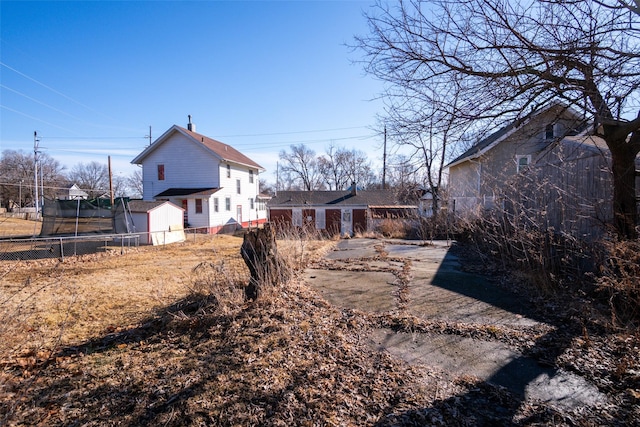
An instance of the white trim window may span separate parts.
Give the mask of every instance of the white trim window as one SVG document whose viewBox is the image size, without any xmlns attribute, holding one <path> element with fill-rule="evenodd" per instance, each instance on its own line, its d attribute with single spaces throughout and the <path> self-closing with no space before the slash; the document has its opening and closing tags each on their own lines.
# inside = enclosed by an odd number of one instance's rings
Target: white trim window
<svg viewBox="0 0 640 427">
<path fill-rule="evenodd" d="M 530 165 L 531 161 L 531 155 L 516 155 L 516 159 L 517 173 L 519 173 L 524 169 Z"/>
</svg>

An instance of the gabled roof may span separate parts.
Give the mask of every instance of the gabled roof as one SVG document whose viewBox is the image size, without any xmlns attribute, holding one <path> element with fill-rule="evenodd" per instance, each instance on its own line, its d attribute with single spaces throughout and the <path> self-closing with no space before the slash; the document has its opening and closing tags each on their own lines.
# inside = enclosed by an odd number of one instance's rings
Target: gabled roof
<svg viewBox="0 0 640 427">
<path fill-rule="evenodd" d="M 505 138 L 513 133 L 518 127 L 518 122 L 515 122 L 502 128 L 485 138 L 475 144 L 459 156 L 449 163 L 446 167 L 450 167 L 462 162 L 462 161 L 479 157 L 487 151 L 492 148 Z"/>
<path fill-rule="evenodd" d="M 363 190 L 354 194 L 350 191 L 279 191 L 277 195 L 268 202 L 268 206 L 272 207 L 276 206 L 281 207 L 318 206 L 322 205 L 329 206 L 366 206 L 371 207 L 375 206 L 396 207 L 416 207 L 402 203 L 398 200 L 398 196 L 396 192 L 391 190 Z"/>
<path fill-rule="evenodd" d="M 582 116 L 572 108 L 560 102 L 553 102 L 550 106 L 539 111 L 534 112 L 503 127 L 476 143 L 463 153 L 450 162 L 446 167 L 451 167 L 470 159 L 474 159 L 479 157 L 497 145 L 511 135 L 525 124 L 535 117 L 539 116 L 555 108 L 560 108 L 576 118 Z"/>
<path fill-rule="evenodd" d="M 138 213 L 142 212 L 143 213 L 148 212 L 156 208 L 165 204 L 169 204 L 173 207 L 183 210 L 182 208 L 171 203 L 167 201 L 154 201 L 134 200 L 130 200 L 128 203 L 129 211 Z"/>
<path fill-rule="evenodd" d="M 170 136 L 177 132 L 182 134 L 195 144 L 200 144 L 212 154 L 222 161 L 234 163 L 255 168 L 261 171 L 265 170 L 264 168 L 234 148 L 228 145 L 198 133 L 189 130 L 176 125 L 173 126 L 130 162 L 134 164 L 141 164 L 144 159 L 157 148 L 170 138 Z"/>
</svg>

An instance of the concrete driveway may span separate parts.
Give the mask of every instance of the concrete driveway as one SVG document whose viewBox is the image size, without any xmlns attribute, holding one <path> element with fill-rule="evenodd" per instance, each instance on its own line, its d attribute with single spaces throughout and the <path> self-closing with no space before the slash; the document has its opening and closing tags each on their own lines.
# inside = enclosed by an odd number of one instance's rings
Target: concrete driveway
<svg viewBox="0 0 640 427">
<path fill-rule="evenodd" d="M 373 313 L 409 314 L 428 321 L 482 328 L 500 327 L 515 331 L 522 329 L 551 330 L 551 326 L 536 318 L 534 310 L 514 294 L 492 284 L 488 278 L 463 271 L 459 260 L 452 252 L 448 242 L 436 241 L 426 246 L 414 241 L 361 239 L 340 240 L 335 250 L 327 254 L 324 260 L 305 272 L 305 280 L 333 305 Z M 501 341 L 471 338 L 449 333 L 413 333 L 395 332 L 389 329 L 376 329 L 368 337 L 371 346 L 415 364 L 423 364 L 441 369 L 453 377 L 468 375 L 507 388 L 524 399 L 546 402 L 555 406 L 572 407 L 597 404 L 607 398 L 595 387 L 577 375 L 558 369 L 542 366 Z"/>
</svg>

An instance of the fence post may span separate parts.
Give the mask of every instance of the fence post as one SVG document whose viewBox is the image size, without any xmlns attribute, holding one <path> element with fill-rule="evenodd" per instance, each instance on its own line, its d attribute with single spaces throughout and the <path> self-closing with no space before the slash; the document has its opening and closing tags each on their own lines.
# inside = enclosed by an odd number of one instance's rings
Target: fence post
<svg viewBox="0 0 640 427">
<path fill-rule="evenodd" d="M 61 261 L 64 261 L 64 252 L 63 239 L 61 238 L 59 239 L 60 245 Z"/>
</svg>

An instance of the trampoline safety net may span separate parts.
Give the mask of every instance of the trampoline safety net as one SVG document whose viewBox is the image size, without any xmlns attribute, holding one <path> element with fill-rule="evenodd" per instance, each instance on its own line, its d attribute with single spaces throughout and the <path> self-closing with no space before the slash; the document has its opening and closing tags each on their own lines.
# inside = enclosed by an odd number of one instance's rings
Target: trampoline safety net
<svg viewBox="0 0 640 427">
<path fill-rule="evenodd" d="M 124 198 L 117 198 L 112 207 L 110 199 L 99 198 L 97 199 L 60 200 L 46 199 L 43 208 L 43 222 L 40 236 L 75 235 L 100 234 L 127 233 L 133 231 L 130 212 L 128 210 L 128 200 Z"/>
</svg>

